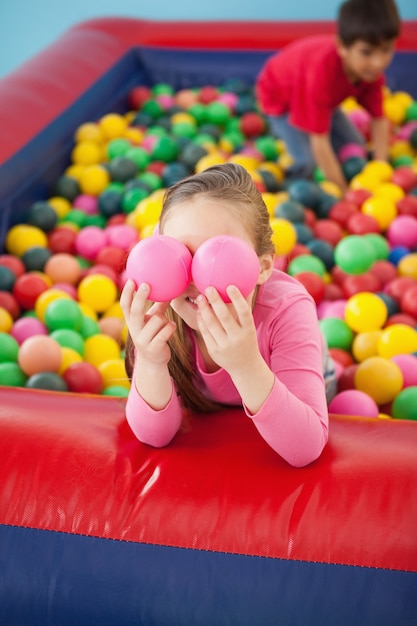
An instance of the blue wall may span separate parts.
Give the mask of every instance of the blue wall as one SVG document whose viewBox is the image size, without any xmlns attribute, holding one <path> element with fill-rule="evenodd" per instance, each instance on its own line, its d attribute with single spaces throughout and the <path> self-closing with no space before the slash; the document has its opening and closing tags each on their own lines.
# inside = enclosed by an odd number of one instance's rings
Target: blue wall
<svg viewBox="0 0 417 626">
<path fill-rule="evenodd" d="M 201 3 L 195 0 L 152 0 L 148 3 L 131 0 L 72 0 L 61 2 L 54 0 L 0 0 L 0 76 L 7 74 L 59 37 L 61 33 L 77 22 L 100 16 L 128 16 L 159 20 L 316 20 L 331 20 L 335 18 L 340 0 L 291 0 L 291 2 L 281 2 L 277 0 L 253 0 L 250 4 L 237 0 L 213 0 Z M 417 0 L 396 0 L 403 19 L 417 19 Z"/>
</svg>

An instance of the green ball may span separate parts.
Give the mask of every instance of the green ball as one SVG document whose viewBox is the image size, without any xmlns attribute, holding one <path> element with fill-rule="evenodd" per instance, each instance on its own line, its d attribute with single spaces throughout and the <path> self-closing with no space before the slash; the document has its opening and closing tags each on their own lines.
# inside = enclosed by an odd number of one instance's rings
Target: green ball
<svg viewBox="0 0 417 626">
<path fill-rule="evenodd" d="M 347 351 L 349 351 L 353 342 L 354 334 L 345 321 L 339 318 L 330 318 L 322 318 L 319 322 L 320 327 L 329 348 L 338 348 Z"/>
<path fill-rule="evenodd" d="M 95 214 L 91 215 L 87 215 L 86 224 L 84 225 L 89 226 L 96 226 L 103 229 L 105 228 L 107 224 L 107 220 L 105 216 L 101 214 Z"/>
<path fill-rule="evenodd" d="M 172 95 L 174 94 L 174 90 L 172 86 L 168 84 L 164 83 L 158 83 L 152 87 L 152 94 L 156 96 L 159 95 Z"/>
<path fill-rule="evenodd" d="M 405 155 L 400 155 L 396 157 L 392 160 L 392 164 L 394 168 L 405 166 L 409 166 L 413 165 L 414 161 L 413 157 L 411 155 L 403 154 Z"/>
<path fill-rule="evenodd" d="M 107 387 L 103 390 L 102 395 L 109 396 L 121 397 L 123 398 L 128 396 L 129 392 L 129 391 L 126 387 L 115 385 Z"/>
<path fill-rule="evenodd" d="M 417 386 L 412 386 L 402 389 L 393 402 L 392 407 L 392 416 L 397 419 L 413 420 L 417 420 Z"/>
<path fill-rule="evenodd" d="M 97 322 L 93 319 L 85 315 L 83 317 L 81 326 L 79 330 L 80 333 L 83 338 L 86 339 L 90 337 L 101 333 L 100 328 Z"/>
<path fill-rule="evenodd" d="M 334 255 L 336 264 L 346 273 L 356 275 L 361 274 L 369 270 L 377 258 L 374 245 L 364 237 L 359 235 L 351 235 L 345 237 L 336 245 Z"/>
<path fill-rule="evenodd" d="M 151 99 L 146 101 L 143 105 L 141 109 L 141 113 L 145 113 L 151 117 L 152 119 L 157 120 L 162 115 L 163 111 L 162 107 L 155 99 Z"/>
<path fill-rule="evenodd" d="M 52 301 L 47 307 L 45 311 L 44 321 L 49 331 L 53 331 L 63 329 L 80 330 L 83 320 L 83 314 L 78 303 L 72 300 L 60 298 Z"/>
<path fill-rule="evenodd" d="M 18 342 L 10 335 L 8 333 L 0 332 L 0 363 L 9 362 L 17 362 L 18 358 L 19 346 Z M 0 375 L 0 382 L 2 381 L 2 377 Z"/>
<path fill-rule="evenodd" d="M 149 153 L 144 149 L 138 146 L 132 146 L 125 152 L 124 156 L 129 159 L 135 163 L 139 171 L 143 171 L 149 165 L 151 158 Z"/>
<path fill-rule="evenodd" d="M 238 130 L 232 131 L 227 131 L 221 136 L 222 141 L 229 142 L 233 148 L 235 152 L 242 148 L 245 142 L 245 138 L 243 134 Z"/>
<path fill-rule="evenodd" d="M 51 372 L 41 372 L 31 376 L 26 382 L 25 386 L 28 388 L 37 389 L 41 389 L 45 390 L 66 392 L 68 389 L 67 385 L 62 377 L 55 373 Z"/>
<path fill-rule="evenodd" d="M 200 125 L 207 121 L 207 116 L 206 107 L 207 106 L 202 103 L 196 103 L 192 105 L 187 109 L 187 113 L 191 114 L 199 125 Z"/>
<path fill-rule="evenodd" d="M 60 222 L 60 223 L 64 222 L 67 223 L 69 222 L 84 229 L 86 223 L 87 215 L 85 212 L 79 209 L 71 209 L 64 217 Z"/>
<path fill-rule="evenodd" d="M 124 156 L 128 150 L 131 146 L 131 143 L 127 139 L 121 138 L 111 140 L 106 147 L 106 152 L 109 159 L 112 159 L 118 156 Z"/>
<path fill-rule="evenodd" d="M 60 329 L 54 331 L 50 334 L 51 338 L 55 339 L 62 347 L 66 347 L 71 348 L 80 354 L 80 356 L 83 356 L 85 351 L 84 339 L 80 333 L 74 330 L 68 329 Z"/>
<path fill-rule="evenodd" d="M 155 191 L 162 188 L 162 181 L 160 176 L 153 172 L 147 171 L 140 174 L 137 178 L 141 181 L 148 186 L 151 191 Z"/>
<path fill-rule="evenodd" d="M 170 136 L 166 135 L 158 138 L 153 148 L 152 153 L 152 158 L 157 161 L 170 162 L 174 161 L 177 157 L 179 152 L 179 146 L 176 140 Z"/>
<path fill-rule="evenodd" d="M 316 274 L 322 277 L 326 274 L 326 267 L 322 260 L 317 257 L 313 255 L 306 254 L 304 255 L 300 255 L 294 258 L 290 263 L 288 267 L 288 273 L 292 276 L 302 272 L 311 272 Z"/>
<path fill-rule="evenodd" d="M 172 125 L 172 134 L 177 137 L 193 139 L 197 133 L 197 129 L 195 125 L 191 123 L 187 122 L 179 122 Z"/>
<path fill-rule="evenodd" d="M 227 105 L 222 102 L 217 101 L 213 101 L 208 104 L 206 110 L 206 118 L 209 123 L 212 123 L 217 125 L 224 126 L 227 122 L 231 115 L 230 109 Z"/>
<path fill-rule="evenodd" d="M 390 248 L 386 239 L 381 235 L 377 233 L 368 233 L 361 236 L 373 246 L 376 257 L 376 260 L 386 260 L 388 257 L 390 252 Z"/>
<path fill-rule="evenodd" d="M 122 201 L 122 208 L 124 213 L 131 213 L 135 209 L 139 202 L 149 196 L 149 191 L 143 187 L 134 187 L 127 190 L 123 196 Z"/>
<path fill-rule="evenodd" d="M 27 377 L 16 362 L 2 362 L 0 365 L 0 386 L 22 387 L 26 384 Z"/>
<path fill-rule="evenodd" d="M 417 100 L 416 100 L 410 104 L 407 109 L 405 117 L 406 121 L 408 121 L 417 120 Z"/>
<path fill-rule="evenodd" d="M 268 136 L 263 136 L 255 139 L 255 146 L 262 154 L 267 161 L 274 161 L 279 157 L 279 152 L 277 142 L 274 137 Z"/>
</svg>

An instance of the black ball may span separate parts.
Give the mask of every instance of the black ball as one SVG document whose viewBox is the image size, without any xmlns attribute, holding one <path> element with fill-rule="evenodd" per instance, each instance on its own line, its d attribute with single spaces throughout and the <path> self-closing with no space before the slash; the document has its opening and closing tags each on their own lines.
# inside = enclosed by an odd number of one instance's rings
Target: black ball
<svg viewBox="0 0 417 626">
<path fill-rule="evenodd" d="M 27 219 L 27 223 L 31 225 L 39 228 L 45 232 L 48 232 L 54 229 L 58 221 L 58 217 L 51 205 L 44 201 L 35 202 L 30 208 Z"/>
<path fill-rule="evenodd" d="M 75 178 L 66 175 L 62 175 L 56 182 L 55 187 L 55 194 L 59 196 L 63 197 L 71 202 L 80 194 L 80 188 L 78 182 Z"/>
<path fill-rule="evenodd" d="M 46 263 L 51 256 L 52 256 L 52 252 L 47 248 L 39 246 L 33 246 L 27 250 L 22 256 L 21 259 L 24 264 L 27 271 L 43 271 Z"/>
<path fill-rule="evenodd" d="M 5 291 L 12 292 L 16 279 L 14 272 L 7 267 L 0 265 L 0 291 Z"/>
</svg>

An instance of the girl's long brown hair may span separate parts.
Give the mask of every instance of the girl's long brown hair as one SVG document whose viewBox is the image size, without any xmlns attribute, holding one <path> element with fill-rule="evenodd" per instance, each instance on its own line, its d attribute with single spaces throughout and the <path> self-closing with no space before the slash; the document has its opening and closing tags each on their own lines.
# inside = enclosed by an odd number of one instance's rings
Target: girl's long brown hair
<svg viewBox="0 0 417 626">
<path fill-rule="evenodd" d="M 261 195 L 248 172 L 240 165 L 233 163 L 227 163 L 208 168 L 202 172 L 183 179 L 167 189 L 164 198 L 159 229 L 163 234 L 164 225 L 171 212 L 175 210 L 175 206 L 189 200 L 198 195 L 203 195 L 212 200 L 218 200 L 227 209 L 240 219 L 252 239 L 258 256 L 274 252 L 271 229 L 268 211 Z M 170 341 L 171 357 L 168 367 L 184 407 L 196 412 L 206 412 L 218 410 L 221 405 L 205 397 L 195 384 L 196 376 L 195 366 L 191 358 L 191 343 L 183 320 L 169 306 L 166 313 L 168 318 L 175 321 L 177 329 Z M 125 363 L 128 376 L 132 377 L 134 361 L 134 344 L 128 334 L 125 352 Z"/>
</svg>

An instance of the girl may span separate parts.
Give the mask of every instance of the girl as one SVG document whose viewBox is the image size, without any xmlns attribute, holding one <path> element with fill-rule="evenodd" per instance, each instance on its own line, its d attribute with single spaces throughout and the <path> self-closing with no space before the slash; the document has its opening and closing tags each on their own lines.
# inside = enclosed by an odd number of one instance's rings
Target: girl
<svg viewBox="0 0 417 626">
<path fill-rule="evenodd" d="M 160 219 L 159 232 L 177 239 L 187 246 L 192 255 L 205 240 L 218 235 L 232 235 L 241 238 L 255 249 L 259 259 L 259 277 L 255 288 L 246 299 L 234 285 L 227 288 L 230 304 L 225 304 L 214 287 L 208 287 L 203 295 L 191 281 L 182 295 L 167 303 L 148 303 L 150 287 L 142 283 L 137 290 L 133 281 L 127 280 L 121 296 L 121 304 L 129 331 L 126 349 L 126 368 L 132 383 L 126 407 L 127 420 L 139 441 L 158 447 L 167 445 L 180 428 L 184 408 L 197 412 L 215 411 L 228 405 L 240 405 L 269 445 L 292 466 L 304 466 L 319 457 L 328 438 L 328 417 L 325 388 L 322 370 L 323 350 L 314 301 L 298 281 L 274 268 L 274 249 L 268 211 L 260 194 L 246 170 L 238 164 L 226 163 L 209 169 L 180 181 L 167 190 Z"/>
</svg>

